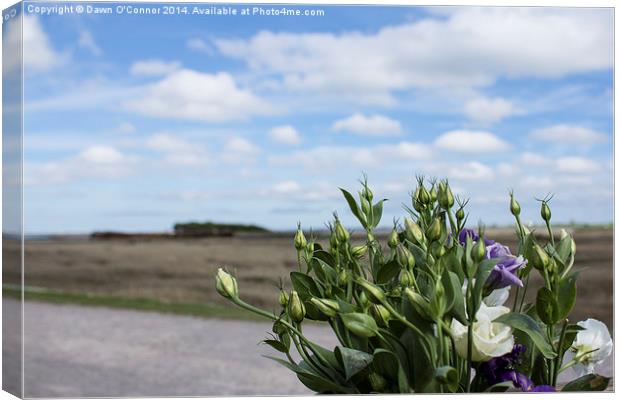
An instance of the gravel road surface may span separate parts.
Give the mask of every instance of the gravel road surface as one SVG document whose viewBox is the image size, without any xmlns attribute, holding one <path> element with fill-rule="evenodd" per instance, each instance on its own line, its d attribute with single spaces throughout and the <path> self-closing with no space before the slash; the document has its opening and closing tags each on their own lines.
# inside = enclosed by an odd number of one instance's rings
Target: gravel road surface
<svg viewBox="0 0 620 400">
<path fill-rule="evenodd" d="M 208 319 L 134 311 L 70 305 L 58 305 L 35 302 L 25 302 L 25 397 L 85 397 L 259 395 L 308 395 L 312 394 L 297 380 L 294 374 L 261 355 L 276 355 L 275 351 L 263 345 L 257 345 L 271 329 L 271 324 L 257 322 Z M 19 360 L 19 336 L 16 332 L 3 338 L 3 354 L 6 367 Z M 310 338 L 330 349 L 336 343 L 329 329 L 308 324 L 305 331 Z M 3 298 L 3 313 L 19 310 L 19 302 Z M 609 376 L 612 374 L 612 356 L 599 372 Z M 2 374 L 6 384 L 15 377 L 5 368 Z M 570 376 L 563 376 L 563 381 L 569 380 Z"/>
</svg>

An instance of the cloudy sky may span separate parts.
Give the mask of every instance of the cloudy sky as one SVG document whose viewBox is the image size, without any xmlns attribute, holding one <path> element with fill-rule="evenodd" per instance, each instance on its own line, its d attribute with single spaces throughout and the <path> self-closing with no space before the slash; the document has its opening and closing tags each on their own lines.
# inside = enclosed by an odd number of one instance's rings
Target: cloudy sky
<svg viewBox="0 0 620 400">
<path fill-rule="evenodd" d="M 324 17 L 73 15 L 38 16 L 26 13 L 24 20 L 25 84 L 25 185 L 26 228 L 28 233 L 83 232 L 106 229 L 138 231 L 171 229 L 173 222 L 191 220 L 256 223 L 275 229 L 293 229 L 298 220 L 306 227 L 321 228 L 336 210 L 346 223 L 353 223 L 337 187 L 355 190 L 364 171 L 378 197 L 388 197 L 383 226 L 389 226 L 394 216 L 402 217 L 417 174 L 449 178 L 457 194 L 471 198 L 470 219 L 491 224 L 509 224 L 508 189 L 513 188 L 524 209 L 525 219 L 536 221 L 539 207 L 535 199 L 553 193 L 553 220 L 606 223 L 613 220 L 613 85 L 613 13 L 611 9 L 361 7 L 324 7 Z M 15 32 L 5 31 L 8 43 Z"/>
</svg>

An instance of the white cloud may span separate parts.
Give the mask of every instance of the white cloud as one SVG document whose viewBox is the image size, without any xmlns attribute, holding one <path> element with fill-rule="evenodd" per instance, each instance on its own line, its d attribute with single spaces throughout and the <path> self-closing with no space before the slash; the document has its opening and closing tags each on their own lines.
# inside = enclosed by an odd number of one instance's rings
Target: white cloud
<svg viewBox="0 0 620 400">
<path fill-rule="evenodd" d="M 181 67 L 181 63 L 176 61 L 168 62 L 161 60 L 151 59 L 147 60 L 138 61 L 132 64 L 130 68 L 130 72 L 132 75 L 147 76 L 164 76 L 169 74 L 180 69 Z"/>
<path fill-rule="evenodd" d="M 476 98 L 469 101 L 465 104 L 465 113 L 467 117 L 474 121 L 488 124 L 497 122 L 515 113 L 515 106 L 509 101 L 502 98 L 487 98 L 479 97 L 481 98 Z"/>
<path fill-rule="evenodd" d="M 408 142 L 405 141 L 395 144 L 366 147 L 342 146 L 320 146 L 313 148 L 301 150 L 286 154 L 273 155 L 268 158 L 268 162 L 273 165 L 299 166 L 310 170 L 335 168 L 344 166 L 356 168 L 383 165 L 389 161 L 399 160 L 404 161 L 428 160 L 433 153 L 428 146 L 420 143 Z"/>
<path fill-rule="evenodd" d="M 301 187 L 297 182 L 293 181 L 283 181 L 273 185 L 272 190 L 274 193 L 281 194 L 285 194 L 298 193 L 301 189 Z"/>
<path fill-rule="evenodd" d="M 194 144 L 174 135 L 166 133 L 158 133 L 149 137 L 146 141 L 146 147 L 164 154 L 164 162 L 171 164 L 185 166 L 194 166 L 207 164 L 209 160 L 206 150 L 203 146 Z"/>
<path fill-rule="evenodd" d="M 226 146 L 226 150 L 234 153 L 243 154 L 255 154 L 259 152 L 258 148 L 248 140 L 240 137 L 233 137 L 228 140 Z"/>
<path fill-rule="evenodd" d="M 550 162 L 549 158 L 542 155 L 536 153 L 526 152 L 521 155 L 521 159 L 522 163 L 527 164 L 525 165 L 539 166 L 548 164 Z"/>
<path fill-rule="evenodd" d="M 63 53 L 58 52 L 53 48 L 47 35 L 44 30 L 38 17 L 30 15 L 24 15 L 8 22 L 6 29 L 4 43 L 6 54 L 14 55 L 6 60 L 4 66 L 7 72 L 17 71 L 21 66 L 22 59 L 16 55 L 22 54 L 22 45 L 23 47 L 23 57 L 24 69 L 31 71 L 39 72 L 46 71 L 65 64 L 68 60 L 68 55 Z M 19 22 L 18 18 L 22 19 L 23 26 Z"/>
<path fill-rule="evenodd" d="M 225 72 L 213 74 L 203 73 L 185 69 L 172 72 L 160 81 L 147 86 L 142 97 L 124 103 L 129 109 L 144 115 L 161 118 L 173 118 L 212 122 L 221 122 L 246 119 L 249 115 L 260 115 L 273 113 L 272 107 L 249 91 L 238 87 L 231 75 Z"/>
<path fill-rule="evenodd" d="M 349 132 L 355 134 L 367 136 L 389 136 L 400 135 L 404 132 L 399 121 L 378 114 L 367 116 L 360 113 L 356 113 L 351 116 L 334 122 L 331 128 L 333 131 L 340 132 Z"/>
<path fill-rule="evenodd" d="M 282 87 L 296 91 L 314 91 L 320 93 L 347 93 L 361 102 L 387 105 L 394 102 L 393 91 L 415 88 L 442 87 L 477 87 L 490 85 L 501 77 L 515 78 L 526 77 L 555 78 L 588 71 L 609 70 L 613 64 L 613 12 L 603 9 L 519 8 L 515 7 L 460 7 L 445 16 L 426 17 L 405 24 L 385 27 L 374 33 L 351 31 L 337 34 L 327 33 L 298 33 L 262 31 L 248 39 L 216 39 L 213 43 L 222 54 L 245 61 L 254 72 L 269 78 L 278 73 Z"/>
<path fill-rule="evenodd" d="M 490 132 L 461 130 L 457 130 L 447 132 L 438 137 L 434 143 L 439 148 L 456 152 L 469 153 L 484 153 L 504 151 L 510 148 L 510 145 Z"/>
<path fill-rule="evenodd" d="M 289 125 L 284 125 L 272 128 L 269 133 L 269 137 L 272 141 L 283 144 L 292 145 L 298 145 L 301 141 L 301 137 L 299 133 L 293 126 Z"/>
<path fill-rule="evenodd" d="M 132 172 L 138 159 L 135 157 L 125 155 L 115 148 L 111 146 L 103 145 L 94 145 L 85 148 L 73 157 L 68 158 L 61 160 L 42 163 L 26 163 L 24 169 L 24 183 L 31 185 L 61 184 L 79 179 L 96 178 L 105 178 L 109 179 L 124 176 Z"/>
<path fill-rule="evenodd" d="M 259 195 L 270 198 L 275 197 L 282 199 L 291 200 L 317 201 L 326 200 L 340 199 L 341 193 L 335 184 L 327 182 L 306 183 L 302 186 L 297 181 L 291 180 L 276 182 L 269 187 L 259 192 Z"/>
<path fill-rule="evenodd" d="M 186 43 L 186 47 L 191 50 L 204 53 L 210 55 L 214 54 L 216 52 L 215 51 L 212 46 L 207 43 L 203 40 L 199 38 L 189 38 Z"/>
<path fill-rule="evenodd" d="M 92 35 L 89 31 L 83 30 L 80 34 L 78 44 L 81 47 L 85 49 L 95 56 L 101 56 L 103 53 L 100 47 L 96 43 Z"/>
<path fill-rule="evenodd" d="M 473 161 L 456 166 L 452 166 L 448 171 L 448 177 L 453 179 L 470 180 L 488 180 L 493 179 L 495 175 L 492 169 L 486 165 L 479 162 Z"/>
<path fill-rule="evenodd" d="M 121 122 L 117 128 L 117 131 L 124 134 L 130 134 L 135 132 L 136 130 L 135 126 L 132 124 L 128 122 Z"/>
<path fill-rule="evenodd" d="M 607 142 L 608 136 L 602 133 L 582 126 L 563 124 L 559 124 L 535 130 L 530 133 L 530 137 L 537 140 L 556 143 L 574 145 L 572 144 L 590 145 Z"/>
<path fill-rule="evenodd" d="M 569 156 L 558 158 L 555 162 L 555 166 L 557 171 L 567 173 L 584 174 L 597 172 L 601 170 L 601 165 L 597 162 L 586 158 L 575 156 Z"/>
</svg>

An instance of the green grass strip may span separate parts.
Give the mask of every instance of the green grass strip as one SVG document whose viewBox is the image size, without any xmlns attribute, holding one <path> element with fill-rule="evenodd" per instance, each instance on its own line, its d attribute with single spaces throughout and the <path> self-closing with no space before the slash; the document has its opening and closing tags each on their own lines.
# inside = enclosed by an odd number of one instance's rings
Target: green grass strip
<svg viewBox="0 0 620 400">
<path fill-rule="evenodd" d="M 85 293 L 72 293 L 40 288 L 25 288 L 24 293 L 25 300 L 62 304 L 72 304 L 144 311 L 193 316 L 205 318 L 212 318 L 246 320 L 260 320 L 257 316 L 233 305 L 228 306 L 216 304 L 176 303 L 144 298 L 134 298 L 118 297 Z M 2 293 L 4 297 L 21 299 L 21 288 L 12 286 L 3 286 Z"/>
</svg>

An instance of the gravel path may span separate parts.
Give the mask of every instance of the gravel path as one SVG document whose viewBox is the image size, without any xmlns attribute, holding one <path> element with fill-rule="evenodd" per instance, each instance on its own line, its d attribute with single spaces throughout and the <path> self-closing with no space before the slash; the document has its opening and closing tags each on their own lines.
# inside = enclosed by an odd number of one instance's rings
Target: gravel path
<svg viewBox="0 0 620 400">
<path fill-rule="evenodd" d="M 240 395 L 307 395 L 311 394 L 297 379 L 294 374 L 261 355 L 277 355 L 270 347 L 257 345 L 271 329 L 271 323 L 209 319 L 124 310 L 28 302 L 25 306 L 25 397 L 209 396 Z M 336 343 L 329 329 L 308 324 L 305 329 L 307 336 L 330 349 Z M 19 335 L 13 334 L 3 338 L 3 356 L 9 366 L 19 359 Z M 19 302 L 3 298 L 3 313 L 10 313 L 19 309 Z M 611 376 L 613 358 L 611 356 L 600 371 Z M 11 372 L 5 368 L 3 377 L 10 387 Z"/>
</svg>

